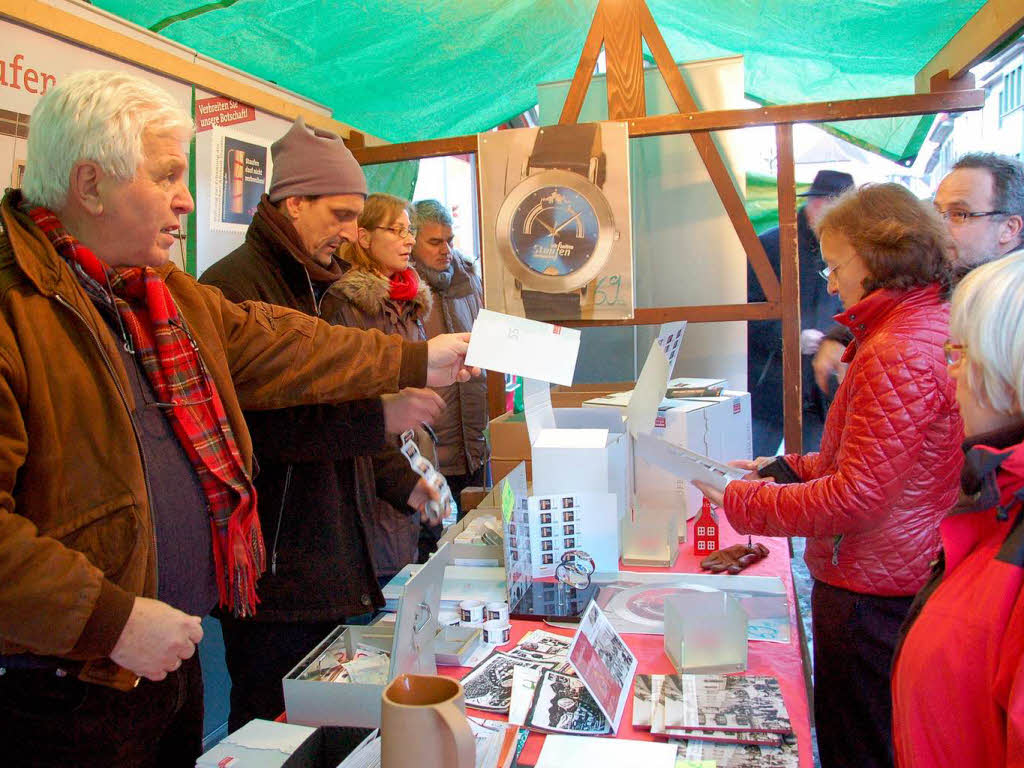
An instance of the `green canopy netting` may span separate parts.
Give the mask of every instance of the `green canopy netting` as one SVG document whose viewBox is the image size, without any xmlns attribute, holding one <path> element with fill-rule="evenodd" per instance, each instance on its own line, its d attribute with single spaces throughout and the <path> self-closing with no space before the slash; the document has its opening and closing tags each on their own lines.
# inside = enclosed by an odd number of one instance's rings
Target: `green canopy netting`
<svg viewBox="0 0 1024 768">
<path fill-rule="evenodd" d="M 536 104 L 536 84 L 572 76 L 598 0 L 227 0 L 205 4 L 196 0 L 95 0 L 93 4 L 205 54 L 328 105 L 338 120 L 395 143 L 485 131 Z M 983 4 L 982 0 L 648 0 L 648 5 L 676 61 L 744 54 L 746 95 L 760 103 L 777 104 L 913 93 L 913 77 Z M 915 156 L 931 122 L 929 117 L 847 122 L 830 128 L 856 143 L 897 161 Z"/>
</svg>

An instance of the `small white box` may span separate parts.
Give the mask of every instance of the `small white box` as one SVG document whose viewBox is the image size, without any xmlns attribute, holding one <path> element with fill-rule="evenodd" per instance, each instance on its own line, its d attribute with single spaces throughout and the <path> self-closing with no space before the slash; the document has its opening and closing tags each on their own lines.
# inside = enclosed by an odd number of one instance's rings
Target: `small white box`
<svg viewBox="0 0 1024 768">
<path fill-rule="evenodd" d="M 532 447 L 533 483 L 532 494 L 538 496 L 563 493 L 590 492 L 615 493 L 619 519 L 625 515 L 628 500 L 629 466 L 625 425 L 618 411 L 585 408 L 553 409 L 556 430 L 541 430 Z"/>
<path fill-rule="evenodd" d="M 300 751 L 309 753 L 309 740 L 316 732 L 316 728 L 259 719 L 254 719 L 229 735 L 197 759 L 195 768 L 219 768 L 223 766 L 234 766 L 238 768 L 284 768 Z"/>
</svg>

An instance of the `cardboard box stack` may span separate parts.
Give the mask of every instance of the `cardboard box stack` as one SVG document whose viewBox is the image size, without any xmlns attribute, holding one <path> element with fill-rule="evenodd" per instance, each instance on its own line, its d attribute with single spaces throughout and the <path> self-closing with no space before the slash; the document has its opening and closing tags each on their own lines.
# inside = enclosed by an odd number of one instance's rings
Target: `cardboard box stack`
<svg viewBox="0 0 1024 768">
<path fill-rule="evenodd" d="M 652 434 L 672 444 L 684 447 L 720 461 L 750 458 L 752 449 L 750 393 L 725 390 L 720 396 L 669 401 L 664 401 L 656 419 Z M 685 541 L 686 531 L 685 520 L 694 516 L 700 509 L 702 496 L 694 486 L 673 476 L 668 472 L 639 459 L 635 463 L 636 483 L 641 500 L 646 498 L 657 504 L 677 504 L 687 510 L 678 534 Z M 600 398 L 594 398 L 584 402 L 584 408 L 612 408 L 624 413 L 629 400 L 629 391 Z M 670 386 L 684 386 L 687 379 L 672 379 Z"/>
</svg>

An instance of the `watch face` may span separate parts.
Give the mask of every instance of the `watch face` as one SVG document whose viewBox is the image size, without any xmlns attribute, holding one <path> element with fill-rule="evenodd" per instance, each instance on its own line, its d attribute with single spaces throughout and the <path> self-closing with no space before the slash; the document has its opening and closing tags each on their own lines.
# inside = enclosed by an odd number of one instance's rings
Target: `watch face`
<svg viewBox="0 0 1024 768">
<path fill-rule="evenodd" d="M 599 218 L 590 202 L 576 190 L 563 186 L 545 185 L 533 191 L 521 200 L 512 215 L 509 224 L 509 242 L 516 258 L 526 267 L 536 273 L 551 276 L 563 276 L 571 274 L 583 267 L 596 249 L 600 233 Z"/>
</svg>

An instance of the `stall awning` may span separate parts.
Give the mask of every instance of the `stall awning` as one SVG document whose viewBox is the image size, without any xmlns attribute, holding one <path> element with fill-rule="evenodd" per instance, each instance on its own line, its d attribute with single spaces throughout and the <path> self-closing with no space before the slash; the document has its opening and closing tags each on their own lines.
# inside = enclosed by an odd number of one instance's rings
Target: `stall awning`
<svg viewBox="0 0 1024 768">
<path fill-rule="evenodd" d="M 95 5 L 219 60 L 329 105 L 338 119 L 389 141 L 417 140 L 485 131 L 536 104 L 536 84 L 572 76 L 598 0 L 223 0 L 219 2 L 127 0 L 94 0 Z M 913 77 L 983 4 L 981 0 L 648 0 L 648 5 L 677 62 L 743 53 L 746 61 L 745 89 L 749 97 L 762 103 L 779 104 L 913 93 Z M 858 144 L 896 161 L 914 157 L 932 118 L 903 118 L 840 124 L 831 127 Z"/>
</svg>

